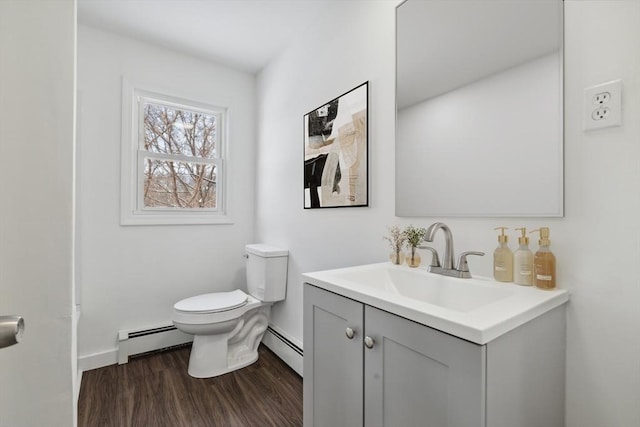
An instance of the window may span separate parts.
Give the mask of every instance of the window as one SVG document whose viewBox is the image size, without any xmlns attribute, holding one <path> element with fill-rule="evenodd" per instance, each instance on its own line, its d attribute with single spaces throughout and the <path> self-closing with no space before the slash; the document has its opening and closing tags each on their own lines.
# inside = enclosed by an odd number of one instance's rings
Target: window
<svg viewBox="0 0 640 427">
<path fill-rule="evenodd" d="M 225 145 L 226 109 L 128 87 L 123 97 L 125 104 L 123 110 L 123 140 L 122 225 L 149 224 L 174 224 L 229 223 L 225 203 L 226 176 L 224 159 Z"/>
</svg>

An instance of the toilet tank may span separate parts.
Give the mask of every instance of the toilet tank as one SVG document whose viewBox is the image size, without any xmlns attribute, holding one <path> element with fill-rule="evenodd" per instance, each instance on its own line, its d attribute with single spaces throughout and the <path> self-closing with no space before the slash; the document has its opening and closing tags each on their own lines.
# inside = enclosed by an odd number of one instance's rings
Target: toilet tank
<svg viewBox="0 0 640 427">
<path fill-rule="evenodd" d="M 261 301 L 270 302 L 285 300 L 287 276 L 288 251 L 283 249 L 264 244 L 250 244 L 245 247 L 247 258 L 246 264 L 247 286 L 248 293 Z"/>
</svg>

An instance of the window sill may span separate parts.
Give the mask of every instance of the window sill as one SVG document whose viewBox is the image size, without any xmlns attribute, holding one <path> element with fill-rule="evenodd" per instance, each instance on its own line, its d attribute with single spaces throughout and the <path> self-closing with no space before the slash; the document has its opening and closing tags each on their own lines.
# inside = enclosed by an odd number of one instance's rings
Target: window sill
<svg viewBox="0 0 640 427">
<path fill-rule="evenodd" d="M 120 223 L 123 226 L 165 225 L 216 225 L 233 224 L 233 220 L 228 215 L 218 214 L 153 214 L 143 213 L 137 214 L 133 213 L 126 215 L 122 215 Z"/>
</svg>

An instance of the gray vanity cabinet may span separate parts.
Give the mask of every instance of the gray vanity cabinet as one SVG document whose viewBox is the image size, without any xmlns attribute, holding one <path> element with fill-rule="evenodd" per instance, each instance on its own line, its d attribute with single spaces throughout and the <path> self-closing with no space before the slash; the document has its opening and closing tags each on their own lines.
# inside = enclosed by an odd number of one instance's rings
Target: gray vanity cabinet
<svg viewBox="0 0 640 427">
<path fill-rule="evenodd" d="M 303 371 L 304 427 L 338 427 L 363 426 L 363 396 L 364 366 L 363 325 L 364 305 L 360 303 L 306 284 L 304 290 L 304 352 Z M 347 335 L 347 328 L 354 332 L 350 339 Z"/>
<path fill-rule="evenodd" d="M 365 426 L 404 426 L 408 427 L 439 426 L 483 427 L 484 395 L 483 389 L 485 370 L 485 348 L 480 346 L 372 307 L 365 306 L 365 335 L 373 340 L 372 348 L 365 346 L 364 389 L 365 413 Z"/>
<path fill-rule="evenodd" d="M 404 318 L 322 289 L 307 283 L 304 288 L 304 427 L 313 427 L 560 427 L 564 425 L 565 325 L 565 305 L 552 309 L 483 345 L 467 341 Z"/>
<path fill-rule="evenodd" d="M 484 427 L 484 403 L 485 347 L 446 334 L 397 316 L 309 285 L 304 286 L 304 426 L 309 427 L 385 426 L 390 427 L 433 426 Z"/>
</svg>

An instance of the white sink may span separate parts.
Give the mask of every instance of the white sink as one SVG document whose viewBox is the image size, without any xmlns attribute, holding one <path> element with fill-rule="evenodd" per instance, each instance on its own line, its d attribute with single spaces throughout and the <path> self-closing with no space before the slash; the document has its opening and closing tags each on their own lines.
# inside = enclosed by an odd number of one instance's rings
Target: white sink
<svg viewBox="0 0 640 427">
<path fill-rule="evenodd" d="M 390 264 L 379 264 L 378 268 L 360 269 L 349 269 L 336 273 L 336 277 L 346 281 L 361 283 L 365 286 L 381 291 L 431 304 L 460 312 L 467 312 L 510 296 L 514 293 L 512 289 L 492 287 L 473 279 L 458 279 L 429 273 L 424 270 L 417 270 L 405 268 L 395 268 Z"/>
<path fill-rule="evenodd" d="M 547 291 L 508 283 L 501 283 L 485 278 L 462 279 L 433 274 L 422 268 L 412 269 L 406 266 L 397 266 L 389 262 L 302 274 L 305 282 L 344 296 L 401 316 L 479 344 L 485 344 L 503 334 L 568 301 L 568 293 L 564 290 Z"/>
</svg>

